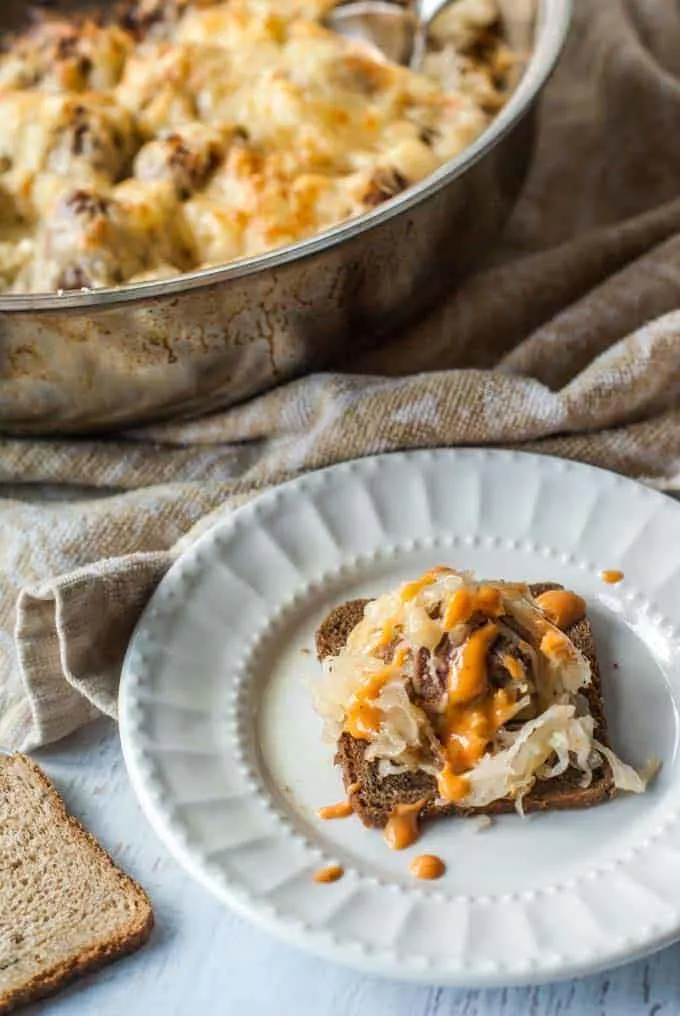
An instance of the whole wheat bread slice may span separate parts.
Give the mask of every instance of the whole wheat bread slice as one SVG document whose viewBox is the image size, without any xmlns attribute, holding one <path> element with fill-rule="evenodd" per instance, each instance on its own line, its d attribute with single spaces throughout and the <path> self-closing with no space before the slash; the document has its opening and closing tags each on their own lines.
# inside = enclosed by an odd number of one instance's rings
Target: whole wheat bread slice
<svg viewBox="0 0 680 1016">
<path fill-rule="evenodd" d="M 151 904 L 141 887 L 116 867 L 110 857 L 68 812 L 60 796 L 40 768 L 26 756 L 17 754 L 0 758 L 0 1014 L 8 1013 L 15 1007 L 59 990 L 68 981 L 137 949 L 147 940 L 153 924 Z"/>
<path fill-rule="evenodd" d="M 454 815 L 510 813 L 515 810 L 514 802 L 508 799 L 498 800 L 484 808 L 466 809 L 453 804 L 436 804 L 436 780 L 430 775 L 419 771 L 379 778 L 377 762 L 367 762 L 363 756 L 368 743 L 343 732 L 339 740 L 336 761 L 342 768 L 344 784 L 354 810 L 366 826 L 383 827 L 396 804 L 425 801 L 421 813 L 425 817 Z M 599 803 L 614 794 L 613 776 L 607 762 L 594 772 L 590 787 L 584 788 L 579 785 L 580 773 L 572 769 L 550 780 L 538 781 L 523 801 L 524 812 L 529 812 L 590 807 Z M 585 618 L 565 630 L 567 635 L 589 661 L 592 672 L 592 683 L 585 691 L 595 723 L 595 736 L 602 744 L 609 745 L 595 642 L 589 619 Z M 363 616 L 368 599 L 347 602 L 333 609 L 323 621 L 316 633 L 316 649 L 319 660 L 338 653 L 345 643 L 350 633 Z M 543 583 L 530 586 L 532 594 L 536 597 L 546 590 L 560 588 L 556 583 Z"/>
</svg>

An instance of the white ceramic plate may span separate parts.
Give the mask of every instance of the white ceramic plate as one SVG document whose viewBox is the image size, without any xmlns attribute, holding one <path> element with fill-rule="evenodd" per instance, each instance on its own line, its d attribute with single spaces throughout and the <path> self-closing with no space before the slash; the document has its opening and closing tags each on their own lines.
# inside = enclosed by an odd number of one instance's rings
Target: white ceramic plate
<svg viewBox="0 0 680 1016">
<path fill-rule="evenodd" d="M 369 972 L 433 983 L 482 986 L 532 982 L 586 973 L 644 954 L 680 936 L 680 775 L 677 750 L 680 689 L 680 505 L 628 480 L 585 466 L 524 454 L 469 450 L 398 454 L 357 461 L 308 476 L 273 491 L 220 521 L 172 568 L 150 603 L 130 646 L 121 685 L 120 714 L 123 747 L 132 783 L 155 830 L 186 869 L 218 898 L 297 946 Z M 330 607 L 351 597 L 376 593 L 438 562 L 474 569 L 480 576 L 560 581 L 588 596 L 597 639 L 614 746 L 625 759 L 640 766 L 652 754 L 662 757 L 663 771 L 646 795 L 621 798 L 589 811 L 497 819 L 489 830 L 475 833 L 465 819 L 433 823 L 417 846 L 399 853 L 386 849 L 379 832 L 364 829 L 356 818 L 322 823 L 315 809 L 343 797 L 340 776 L 312 708 L 308 688 L 318 672 L 312 650 L 314 629 Z M 408 873 L 409 858 L 420 852 L 439 854 L 449 865 L 444 879 L 417 884 Z M 343 865 L 346 875 L 331 886 L 313 883 L 314 870 L 331 863 Z M 621 568 L 627 577 L 619 586 L 606 586 L 598 575 L 603 568 Z"/>
</svg>

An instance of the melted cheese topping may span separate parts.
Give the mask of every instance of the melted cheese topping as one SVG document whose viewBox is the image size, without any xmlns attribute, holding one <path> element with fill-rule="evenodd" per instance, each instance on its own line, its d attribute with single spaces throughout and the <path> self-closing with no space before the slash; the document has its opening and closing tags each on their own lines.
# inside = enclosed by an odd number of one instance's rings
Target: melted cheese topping
<svg viewBox="0 0 680 1016">
<path fill-rule="evenodd" d="M 377 50 L 331 33 L 320 23 L 332 0 L 134 0 L 118 25 L 45 19 L 12 43 L 0 60 L 0 287 L 15 292 L 108 286 L 169 275 L 254 254 L 299 240 L 373 207 L 426 176 L 476 139 L 503 102 L 507 54 L 492 31 L 498 15 L 494 0 L 461 0 L 438 19 L 424 76 L 386 62 Z"/>
</svg>

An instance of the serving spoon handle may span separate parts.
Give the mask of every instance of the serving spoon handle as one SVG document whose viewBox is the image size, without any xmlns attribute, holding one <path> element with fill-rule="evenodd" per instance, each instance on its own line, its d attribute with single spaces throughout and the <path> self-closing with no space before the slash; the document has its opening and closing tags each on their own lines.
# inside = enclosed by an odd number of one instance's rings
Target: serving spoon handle
<svg viewBox="0 0 680 1016">
<path fill-rule="evenodd" d="M 396 0 L 346 0 L 333 8 L 325 19 L 328 26 L 341 34 L 363 39 L 377 45 L 387 57 L 414 70 L 419 70 L 426 52 L 430 25 L 437 15 L 456 0 L 410 0 L 405 4 Z"/>
<path fill-rule="evenodd" d="M 413 7 L 417 20 L 412 49 L 408 65 L 413 70 L 418 70 L 421 66 L 426 53 L 430 25 L 443 8 L 456 1 L 454 0 L 415 0 Z"/>
</svg>

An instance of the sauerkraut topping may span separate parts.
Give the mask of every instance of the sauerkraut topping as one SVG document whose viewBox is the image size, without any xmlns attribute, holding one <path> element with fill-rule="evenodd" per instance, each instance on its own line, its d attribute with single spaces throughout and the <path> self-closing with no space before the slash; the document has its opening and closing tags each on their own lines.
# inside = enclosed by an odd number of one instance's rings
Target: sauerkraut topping
<svg viewBox="0 0 680 1016">
<path fill-rule="evenodd" d="M 640 793 L 647 781 L 595 738 L 595 725 L 584 691 L 592 681 L 590 663 L 563 630 L 585 615 L 585 601 L 567 590 L 553 590 L 535 599 L 525 584 L 476 581 L 471 574 L 440 566 L 370 602 L 340 653 L 323 661 L 323 674 L 316 691 L 316 707 L 324 718 L 327 737 L 335 741 L 343 731 L 367 742 L 365 758 L 378 761 L 379 776 L 422 769 L 436 778 L 439 797 L 473 809 L 510 796 L 518 808 L 536 781 L 553 779 L 571 767 L 579 773 L 582 786 L 590 784 L 594 771 L 608 764 L 617 788 Z"/>
</svg>

